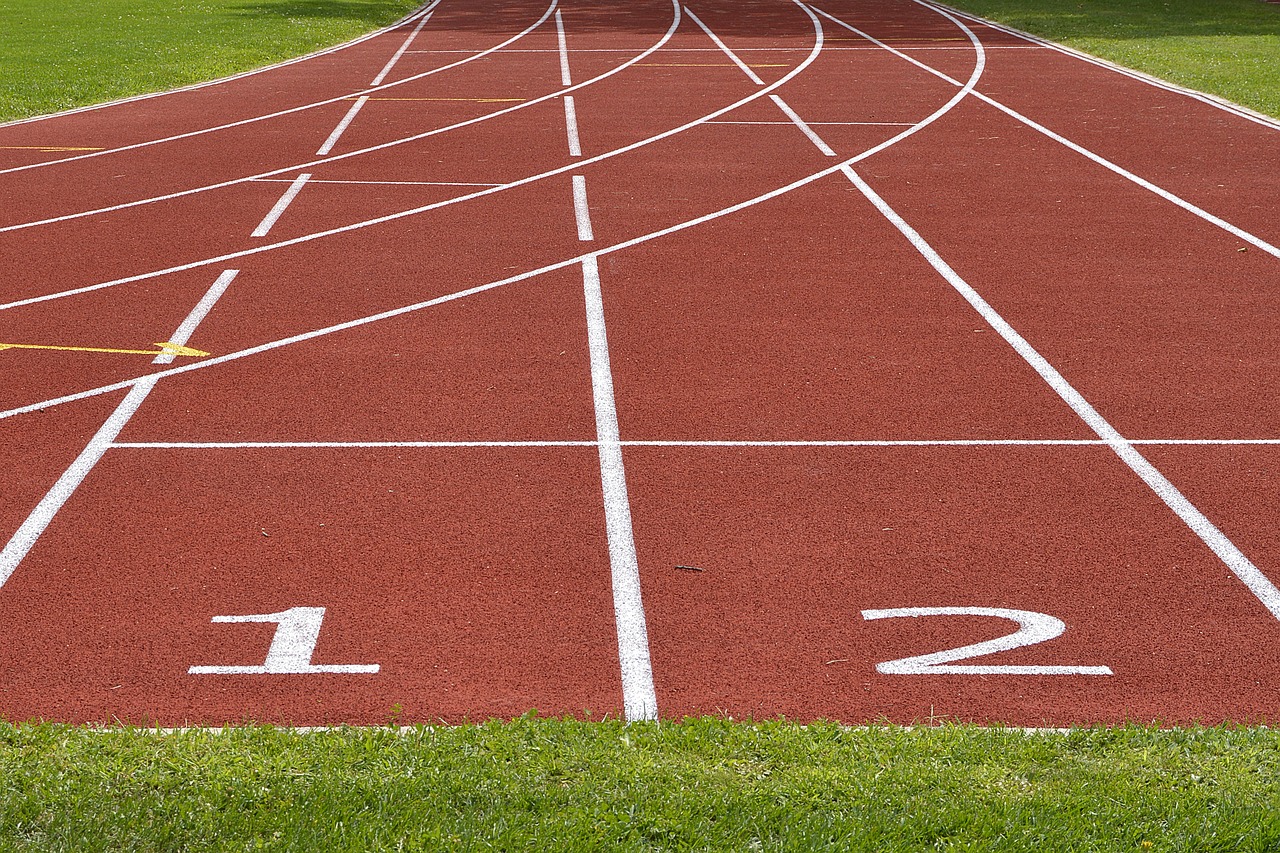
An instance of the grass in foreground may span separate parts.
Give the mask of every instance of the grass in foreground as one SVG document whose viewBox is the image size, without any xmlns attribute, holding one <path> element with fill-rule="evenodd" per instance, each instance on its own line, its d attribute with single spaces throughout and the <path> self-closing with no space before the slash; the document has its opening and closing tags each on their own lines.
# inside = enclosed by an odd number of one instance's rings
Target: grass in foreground
<svg viewBox="0 0 1280 853">
<path fill-rule="evenodd" d="M 1213 94 L 1270 115 L 1280 118 L 1280 5 L 1254 0 L 947 0 L 951 5 L 1188 87 Z"/>
<path fill-rule="evenodd" d="M 0 122 L 199 82 L 258 67 L 336 44 L 390 23 L 421 4 L 415 0 L 76 0 L 67 3 L 48 0 L 0 0 Z"/>
<path fill-rule="evenodd" d="M 0 726 L 0 850 L 306 850 L 567 849 L 753 850 L 1280 851 L 1280 734 L 1264 729 L 1092 729 L 1059 735 L 966 727 L 845 729 L 837 726 L 695 720 L 659 726 L 524 719 L 509 724 L 394 730 L 351 729 L 305 734 L 265 728 L 160 735 L 130 730 L 101 733 L 61 725 Z"/>
</svg>

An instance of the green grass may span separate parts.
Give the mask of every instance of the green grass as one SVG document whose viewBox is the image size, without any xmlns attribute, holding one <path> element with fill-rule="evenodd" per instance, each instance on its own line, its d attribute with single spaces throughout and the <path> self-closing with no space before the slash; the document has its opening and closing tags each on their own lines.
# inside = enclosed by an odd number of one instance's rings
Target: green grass
<svg viewBox="0 0 1280 853">
<path fill-rule="evenodd" d="M 951 5 L 1171 81 L 1221 97 L 1275 117 L 1280 117 L 1280 6 L 1255 0 L 951 0 Z"/>
<path fill-rule="evenodd" d="M 395 730 L 350 729 L 304 734 L 265 728 L 160 735 L 139 731 L 93 732 L 65 725 L 0 726 L 0 849 L 7 850 L 573 850 L 741 850 L 1280 851 L 1280 734 L 1264 729 L 1090 729 L 1060 735 L 964 727 L 847 729 L 836 726 L 696 720 L 659 726 L 525 719 L 506 724 Z"/>
<path fill-rule="evenodd" d="M 36 115 L 147 92 L 159 91 L 255 68 L 341 42 L 395 21 L 420 4 L 413 0 L 61 0 L 0 0 L 0 121 Z"/>
</svg>

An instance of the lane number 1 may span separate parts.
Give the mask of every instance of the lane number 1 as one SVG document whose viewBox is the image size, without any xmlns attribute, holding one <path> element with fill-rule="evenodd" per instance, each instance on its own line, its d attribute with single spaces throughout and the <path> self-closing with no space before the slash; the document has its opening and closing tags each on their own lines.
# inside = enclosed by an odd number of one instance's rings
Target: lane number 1
<svg viewBox="0 0 1280 853">
<path fill-rule="evenodd" d="M 959 616 L 996 617 L 1016 622 L 1019 628 L 1014 632 L 998 638 L 937 652 L 878 663 L 875 669 L 882 674 L 909 675 L 949 674 L 980 675 L 1114 675 L 1108 666 L 1004 665 L 956 665 L 959 661 L 1046 642 L 1060 636 L 1066 629 L 1065 623 L 1053 616 L 1033 611 L 979 607 L 920 607 L 871 610 L 861 611 L 866 621 L 894 618 L 913 618 L 935 616 Z"/>
<path fill-rule="evenodd" d="M 296 607 L 276 613 L 236 616 L 214 616 L 212 623 L 276 623 L 277 627 L 263 664 L 246 666 L 191 666 L 188 671 L 192 675 L 267 674 L 307 674 L 320 673 L 371 674 L 379 672 L 379 664 L 359 665 L 316 665 L 311 663 L 325 611 L 324 607 Z"/>
</svg>

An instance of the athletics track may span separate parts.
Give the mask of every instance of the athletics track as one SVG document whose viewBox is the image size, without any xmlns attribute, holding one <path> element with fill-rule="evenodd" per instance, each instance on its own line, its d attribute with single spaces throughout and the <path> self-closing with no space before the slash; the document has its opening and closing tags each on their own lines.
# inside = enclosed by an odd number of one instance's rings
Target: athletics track
<svg viewBox="0 0 1280 853">
<path fill-rule="evenodd" d="M 945 718 L 1035 726 L 1127 721 L 1264 721 L 1280 716 L 1280 537 L 1276 531 L 1280 277 L 1280 128 L 1267 119 L 1106 66 L 921 0 L 633 2 L 437 0 L 397 25 L 337 49 L 216 83 L 0 127 L 0 472 L 0 625 L 0 716 L 190 726 L 254 720 L 302 725 L 479 719 L 528 713 L 677 718 L 688 714 L 906 722 Z"/>
</svg>

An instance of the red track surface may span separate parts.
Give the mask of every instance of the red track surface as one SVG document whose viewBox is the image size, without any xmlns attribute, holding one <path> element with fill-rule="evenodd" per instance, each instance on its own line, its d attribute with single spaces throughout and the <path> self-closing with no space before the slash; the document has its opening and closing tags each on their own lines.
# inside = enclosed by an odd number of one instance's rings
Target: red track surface
<svg viewBox="0 0 1280 853">
<path fill-rule="evenodd" d="M 0 545 L 0 714 L 9 719 L 179 724 L 455 721 L 529 712 L 676 718 L 689 714 L 908 722 L 938 717 L 1039 726 L 1122 721 L 1275 721 L 1280 712 L 1280 552 L 1274 521 L 1280 462 L 1274 395 L 1280 352 L 1270 319 L 1280 307 L 1280 126 L 913 0 L 794 2 L 596 5 L 441 1 L 430 12 L 340 50 L 203 87 L 0 128 L 0 370 Z M 892 662 L 1007 636 L 1025 624 L 1029 642 L 894 667 Z M 152 350 L 171 341 L 207 352 L 153 367 L 147 355 L 28 347 Z"/>
</svg>

